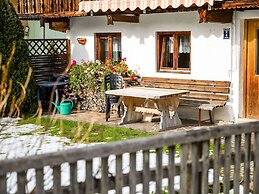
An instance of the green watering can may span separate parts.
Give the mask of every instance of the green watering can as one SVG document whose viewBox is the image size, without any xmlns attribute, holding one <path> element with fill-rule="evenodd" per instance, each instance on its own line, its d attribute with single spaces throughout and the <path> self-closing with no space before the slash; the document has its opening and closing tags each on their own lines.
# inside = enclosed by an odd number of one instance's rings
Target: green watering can
<svg viewBox="0 0 259 194">
<path fill-rule="evenodd" d="M 60 114 L 65 115 L 70 114 L 72 111 L 72 109 L 74 105 L 73 101 L 69 99 L 65 99 L 67 100 L 62 100 L 59 107 L 56 103 L 52 102 L 53 106 L 54 104 L 55 106 L 58 110 L 60 113 Z"/>
</svg>

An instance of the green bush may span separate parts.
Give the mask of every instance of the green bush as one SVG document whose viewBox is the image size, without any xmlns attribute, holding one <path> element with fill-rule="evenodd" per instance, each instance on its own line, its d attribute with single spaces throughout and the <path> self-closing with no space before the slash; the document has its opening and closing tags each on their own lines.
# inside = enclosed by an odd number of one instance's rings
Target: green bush
<svg viewBox="0 0 259 194">
<path fill-rule="evenodd" d="M 94 110 L 96 110 L 100 112 L 103 112 L 105 107 L 104 106 L 104 96 L 102 82 L 102 67 L 100 64 L 88 62 L 86 62 L 81 65 L 75 65 L 70 69 L 69 76 L 69 85 L 66 89 L 65 91 L 66 97 L 73 100 L 79 109 Z"/>
<path fill-rule="evenodd" d="M 2 64 L 6 64 L 10 54 L 12 50 L 12 45 L 14 42 L 16 46 L 14 55 L 10 64 L 10 68 L 8 74 L 8 79 L 13 79 L 13 84 L 11 96 L 7 105 L 7 113 L 10 106 L 10 100 L 12 100 L 14 96 L 17 98 L 20 96 L 22 89 L 19 83 L 25 83 L 28 74 L 29 68 L 31 65 L 29 61 L 28 52 L 28 47 L 24 39 L 24 33 L 22 24 L 11 3 L 7 0 L 1 0 L 0 3 L 0 47 L 0 53 L 2 53 Z M 26 92 L 26 97 L 20 108 L 23 111 L 27 112 L 32 110 L 33 105 L 36 105 L 36 97 L 35 93 L 36 89 L 35 84 L 32 77 Z M 0 73 L 0 78 L 2 77 Z"/>
<path fill-rule="evenodd" d="M 101 112 L 105 111 L 105 107 L 104 96 L 105 98 L 104 89 L 104 78 L 106 75 L 114 73 L 122 75 L 124 77 L 132 77 L 136 76 L 134 72 L 128 69 L 125 58 L 119 61 L 116 61 L 109 57 L 104 63 L 99 61 L 95 63 L 89 62 L 85 62 L 80 65 L 76 65 L 76 61 L 73 61 L 72 66 L 69 73 L 69 87 L 65 90 L 66 97 L 73 100 L 77 105 L 79 109 L 94 110 Z"/>
</svg>

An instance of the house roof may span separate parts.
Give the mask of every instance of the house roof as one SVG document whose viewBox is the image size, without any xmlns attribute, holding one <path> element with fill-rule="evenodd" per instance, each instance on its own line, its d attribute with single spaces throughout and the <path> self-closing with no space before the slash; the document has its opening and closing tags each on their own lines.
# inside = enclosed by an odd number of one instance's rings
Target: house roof
<svg viewBox="0 0 259 194">
<path fill-rule="evenodd" d="M 215 6 L 214 5 L 213 10 L 223 10 L 236 9 L 240 10 L 245 9 L 254 9 L 259 8 L 259 1 L 255 0 L 247 1 L 228 1 L 230 0 L 226 1 L 222 4 L 219 5 L 221 6 Z"/>
<path fill-rule="evenodd" d="M 96 12 L 94 13 L 101 12 L 105 12 L 109 11 L 113 12 L 118 11 L 118 10 L 123 12 L 124 11 L 128 10 L 133 11 L 138 9 L 143 11 L 147 9 L 149 9 L 154 10 L 158 8 L 163 9 L 172 8 L 176 9 L 180 7 L 183 7 L 188 8 L 193 6 L 197 7 L 201 7 L 205 4 L 210 4 L 212 7 L 214 0 L 100 0 L 92 1 L 86 0 L 88 1 L 81 1 L 79 4 L 79 12 Z"/>
</svg>

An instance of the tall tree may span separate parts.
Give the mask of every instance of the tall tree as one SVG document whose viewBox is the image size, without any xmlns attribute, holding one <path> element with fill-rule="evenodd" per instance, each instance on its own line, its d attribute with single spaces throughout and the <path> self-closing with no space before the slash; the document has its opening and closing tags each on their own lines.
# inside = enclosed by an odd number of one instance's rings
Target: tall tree
<svg viewBox="0 0 259 194">
<path fill-rule="evenodd" d="M 7 105 L 7 111 L 9 111 L 11 101 L 14 97 L 18 98 L 21 94 L 22 90 L 20 83 L 24 84 L 26 80 L 28 74 L 29 68 L 31 65 L 29 60 L 28 51 L 28 47 L 24 39 L 24 33 L 22 24 L 12 4 L 7 0 L 0 0 L 0 52 L 2 55 L 2 64 L 6 64 L 12 50 L 12 46 L 15 42 L 15 52 L 12 59 L 8 73 L 8 78 L 13 80 L 12 92 Z M 20 106 L 21 110 L 26 111 L 30 111 L 32 107 L 36 104 L 35 89 L 35 82 L 31 77 L 31 80 L 26 91 L 26 97 L 24 101 Z"/>
</svg>

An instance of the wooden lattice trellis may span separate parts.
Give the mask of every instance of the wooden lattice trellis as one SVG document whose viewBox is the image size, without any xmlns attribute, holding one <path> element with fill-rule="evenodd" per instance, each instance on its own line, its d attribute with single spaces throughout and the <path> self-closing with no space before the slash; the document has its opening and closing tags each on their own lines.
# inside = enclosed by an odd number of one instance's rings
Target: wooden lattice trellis
<svg viewBox="0 0 259 194">
<path fill-rule="evenodd" d="M 26 41 L 28 45 L 29 49 L 29 54 L 33 68 L 34 72 L 34 75 L 37 82 L 44 81 L 50 81 L 52 78 L 54 74 L 58 74 L 63 73 L 69 63 L 70 59 L 70 44 L 69 40 L 65 39 L 27 39 Z"/>
</svg>

